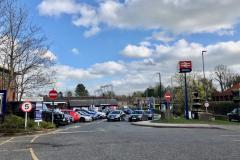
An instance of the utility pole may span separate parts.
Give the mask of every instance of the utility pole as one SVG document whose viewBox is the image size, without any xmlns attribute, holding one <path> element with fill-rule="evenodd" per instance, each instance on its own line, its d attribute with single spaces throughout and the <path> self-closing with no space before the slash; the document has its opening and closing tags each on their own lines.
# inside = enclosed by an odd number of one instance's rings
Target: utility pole
<svg viewBox="0 0 240 160">
<path fill-rule="evenodd" d="M 208 100 L 207 87 L 207 81 L 205 75 L 205 68 L 204 57 L 204 53 L 208 52 L 206 51 L 202 51 L 202 62 L 203 72 L 204 80 L 204 84 L 205 88 L 204 86 L 205 92 L 205 102 L 206 104 Z M 209 112 L 207 110 L 207 106 L 206 108 L 206 112 Z"/>
<path fill-rule="evenodd" d="M 157 73 L 159 77 L 159 83 L 160 95 L 160 99 L 159 104 L 161 110 L 161 100 L 162 94 L 161 81 L 161 73 L 159 72 Z"/>
</svg>

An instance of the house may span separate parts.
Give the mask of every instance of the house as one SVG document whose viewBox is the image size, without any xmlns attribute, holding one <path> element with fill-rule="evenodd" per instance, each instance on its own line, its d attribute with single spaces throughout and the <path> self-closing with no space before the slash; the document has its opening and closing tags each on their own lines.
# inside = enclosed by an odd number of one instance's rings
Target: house
<svg viewBox="0 0 240 160">
<path fill-rule="evenodd" d="M 212 98 L 213 101 L 232 101 L 233 99 L 233 95 L 232 90 L 240 89 L 240 83 L 238 83 L 234 85 L 225 91 L 223 92 L 217 92 L 213 93 Z"/>
</svg>

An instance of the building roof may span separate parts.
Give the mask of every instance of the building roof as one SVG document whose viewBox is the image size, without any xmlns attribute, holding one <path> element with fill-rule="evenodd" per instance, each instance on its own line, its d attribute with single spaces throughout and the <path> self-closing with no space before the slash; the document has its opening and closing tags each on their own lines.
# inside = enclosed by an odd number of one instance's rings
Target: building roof
<svg viewBox="0 0 240 160">
<path fill-rule="evenodd" d="M 240 89 L 240 83 L 236 83 L 238 84 L 235 84 L 231 87 L 223 92 L 216 92 L 212 95 L 215 96 L 229 96 L 233 95 L 232 92 L 232 90 L 236 89 Z"/>
</svg>

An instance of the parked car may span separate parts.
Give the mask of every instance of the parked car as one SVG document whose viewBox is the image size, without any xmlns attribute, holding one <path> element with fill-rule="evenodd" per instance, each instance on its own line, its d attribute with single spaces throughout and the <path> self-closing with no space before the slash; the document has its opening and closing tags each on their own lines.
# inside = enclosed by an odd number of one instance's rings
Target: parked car
<svg viewBox="0 0 240 160">
<path fill-rule="evenodd" d="M 126 116 L 124 112 L 120 110 L 116 110 L 111 112 L 110 112 L 107 117 L 107 120 L 110 121 L 119 121 L 124 120 L 125 116 Z"/>
<path fill-rule="evenodd" d="M 98 114 L 97 114 L 94 112 L 84 109 L 78 109 L 75 111 L 81 111 L 91 116 L 93 120 L 97 120 L 99 118 Z"/>
<path fill-rule="evenodd" d="M 62 109 L 61 112 L 63 112 L 63 113 L 71 115 L 73 118 L 73 122 L 79 122 L 80 120 L 80 115 L 75 112 L 76 111 L 66 109 Z"/>
<path fill-rule="evenodd" d="M 123 108 L 124 113 L 128 115 L 129 115 L 134 111 L 129 108 L 125 108 L 124 110 Z"/>
<path fill-rule="evenodd" d="M 153 120 L 154 116 L 154 113 L 150 110 L 148 110 L 145 112 L 146 116 L 147 114 L 148 120 Z"/>
<path fill-rule="evenodd" d="M 89 115 L 82 111 L 77 111 L 78 115 L 79 113 L 81 117 L 80 120 L 82 122 L 91 122 L 93 120 L 91 116 L 92 115 Z"/>
<path fill-rule="evenodd" d="M 52 111 L 48 109 L 44 109 L 42 112 L 42 118 L 43 120 L 48 122 L 52 122 L 52 113 L 53 113 L 53 120 L 54 124 L 58 127 L 59 126 L 66 125 L 67 123 L 66 117 L 65 117 L 64 113 L 60 112 L 54 110 L 53 112 Z"/>
<path fill-rule="evenodd" d="M 133 111 L 129 118 L 129 122 L 134 121 L 139 121 L 148 120 L 148 115 L 143 111 L 145 110 L 137 110 Z"/>
<path fill-rule="evenodd" d="M 69 124 L 73 122 L 74 122 L 74 118 L 70 115 L 68 114 L 64 114 L 65 117 L 68 123 Z"/>
<path fill-rule="evenodd" d="M 234 109 L 233 110 L 233 111 L 227 114 L 229 121 L 238 120 L 240 120 L 240 108 L 236 108 Z M 239 109 L 239 111 L 237 110 Z"/>
</svg>

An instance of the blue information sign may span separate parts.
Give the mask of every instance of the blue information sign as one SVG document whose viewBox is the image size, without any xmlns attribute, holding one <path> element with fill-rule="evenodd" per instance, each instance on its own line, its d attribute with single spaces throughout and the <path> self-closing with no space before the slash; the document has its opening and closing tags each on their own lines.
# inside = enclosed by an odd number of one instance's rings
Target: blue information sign
<svg viewBox="0 0 240 160">
<path fill-rule="evenodd" d="M 6 105 L 7 107 L 6 103 L 7 91 L 5 90 L 0 90 L 0 115 L 4 115 L 4 114 L 6 111 Z"/>
</svg>

